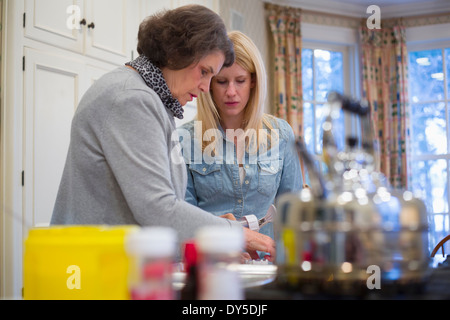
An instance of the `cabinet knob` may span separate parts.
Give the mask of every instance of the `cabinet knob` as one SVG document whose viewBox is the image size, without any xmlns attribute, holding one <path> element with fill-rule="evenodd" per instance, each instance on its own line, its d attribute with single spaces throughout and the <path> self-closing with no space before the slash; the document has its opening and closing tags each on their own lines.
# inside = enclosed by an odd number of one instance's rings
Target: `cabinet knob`
<svg viewBox="0 0 450 320">
<path fill-rule="evenodd" d="M 95 25 L 93 21 L 92 23 L 90 23 L 87 27 L 90 29 L 94 29 L 95 27 Z"/>
<path fill-rule="evenodd" d="M 86 23 L 87 23 L 85 19 L 83 19 L 80 21 L 80 25 L 86 25 Z"/>
</svg>

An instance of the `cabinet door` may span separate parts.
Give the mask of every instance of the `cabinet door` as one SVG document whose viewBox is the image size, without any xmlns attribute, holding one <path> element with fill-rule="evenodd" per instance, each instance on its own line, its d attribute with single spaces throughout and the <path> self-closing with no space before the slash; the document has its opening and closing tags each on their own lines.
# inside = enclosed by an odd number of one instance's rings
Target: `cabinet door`
<svg viewBox="0 0 450 320">
<path fill-rule="evenodd" d="M 83 89 L 86 85 L 82 83 L 84 79 L 85 65 L 81 62 L 62 56 L 27 48 L 25 48 L 25 57 L 26 61 L 24 81 L 24 134 L 25 140 L 23 153 L 24 157 L 24 216 L 27 226 L 48 225 L 50 221 L 66 158 L 70 139 L 71 122 Z"/>
<path fill-rule="evenodd" d="M 25 14 L 24 18 L 25 32 L 26 37 L 79 53 L 83 52 L 84 38 L 84 26 L 80 25 L 84 12 L 84 2 L 80 0 L 25 0 Z"/>
<path fill-rule="evenodd" d="M 118 64 L 122 64 L 132 59 L 132 54 L 133 46 L 137 37 L 139 25 L 141 21 L 139 21 L 139 4 L 138 0 L 86 0 L 87 33 L 86 34 L 86 54 L 96 58 Z"/>
</svg>

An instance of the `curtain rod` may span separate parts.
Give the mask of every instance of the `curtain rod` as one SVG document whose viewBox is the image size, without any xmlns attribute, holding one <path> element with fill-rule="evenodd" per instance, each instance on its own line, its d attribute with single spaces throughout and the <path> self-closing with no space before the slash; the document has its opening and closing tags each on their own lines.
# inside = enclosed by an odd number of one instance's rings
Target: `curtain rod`
<svg viewBox="0 0 450 320">
<path fill-rule="evenodd" d="M 311 14 L 325 16 L 331 17 L 342 18 L 356 21 L 361 19 L 365 17 L 360 17 L 348 16 L 340 14 L 331 13 L 327 12 L 316 11 L 310 10 L 303 10 L 302 12 L 305 14 Z"/>
<path fill-rule="evenodd" d="M 359 20 L 368 18 L 364 16 L 358 17 L 345 15 L 343 14 L 339 14 L 321 11 L 309 10 L 303 9 L 300 7 L 295 7 L 278 4 L 269 1 L 265 1 L 264 4 L 266 9 L 276 7 L 291 9 L 297 9 L 301 10 L 302 14 L 312 14 L 332 17 L 348 19 L 353 20 Z M 450 11 L 446 12 L 429 14 L 420 14 L 408 16 L 395 16 L 384 19 L 386 20 L 403 18 L 405 20 L 412 19 L 431 18 L 447 16 L 450 16 Z"/>
<path fill-rule="evenodd" d="M 448 16 L 450 19 L 450 11 L 448 12 L 437 13 L 429 14 L 420 14 L 408 16 L 394 16 L 384 19 L 387 20 L 396 19 L 400 19 L 400 18 L 404 20 L 415 19 L 430 18 L 443 17 Z M 365 19 L 368 17 L 359 17 L 349 16 L 345 15 L 319 11 L 307 10 L 302 9 L 303 14 L 310 14 L 326 16 L 332 17 L 343 18 L 351 20 L 356 20 Z"/>
</svg>

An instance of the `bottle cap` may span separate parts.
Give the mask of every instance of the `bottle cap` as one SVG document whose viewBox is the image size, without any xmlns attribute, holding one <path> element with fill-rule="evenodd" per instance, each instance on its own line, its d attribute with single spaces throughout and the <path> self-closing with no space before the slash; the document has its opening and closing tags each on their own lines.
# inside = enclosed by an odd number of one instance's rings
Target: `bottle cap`
<svg viewBox="0 0 450 320">
<path fill-rule="evenodd" d="M 243 250 L 244 246 L 244 235 L 242 229 L 232 229 L 228 227 L 209 226 L 202 228 L 197 232 L 196 237 L 196 243 L 199 251 L 207 253 L 222 253 L 239 252 Z"/>
<path fill-rule="evenodd" d="M 173 229 L 164 227 L 143 227 L 139 231 L 131 233 L 128 237 L 126 243 L 126 249 L 129 254 L 134 255 L 142 255 L 156 257 L 170 256 L 174 254 L 176 249 L 177 237 L 176 233 Z"/>
<path fill-rule="evenodd" d="M 191 266 L 196 265 L 197 261 L 197 257 L 198 255 L 196 246 L 194 241 L 186 241 L 184 245 L 184 260 L 186 271 L 188 271 Z"/>
</svg>

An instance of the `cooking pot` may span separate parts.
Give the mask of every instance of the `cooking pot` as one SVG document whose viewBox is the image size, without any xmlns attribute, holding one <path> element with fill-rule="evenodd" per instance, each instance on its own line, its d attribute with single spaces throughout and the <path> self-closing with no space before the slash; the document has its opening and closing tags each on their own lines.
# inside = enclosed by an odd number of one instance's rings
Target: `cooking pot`
<svg viewBox="0 0 450 320">
<path fill-rule="evenodd" d="M 302 140 L 296 140 L 296 148 L 308 171 L 311 185 L 297 193 L 285 194 L 277 200 L 277 209 L 279 213 L 276 217 L 274 225 L 277 245 L 277 283 L 283 287 L 306 292 L 341 294 L 356 294 L 393 285 L 397 286 L 423 283 L 429 270 L 428 235 L 427 213 L 425 205 L 409 191 L 395 190 L 388 185 L 384 176 L 375 170 L 375 155 L 371 133 L 369 108 L 365 105 L 336 93 L 331 93 L 328 99 L 327 108 L 328 114 L 323 126 L 323 162 L 327 167 L 325 175 L 319 171 Z M 345 150 L 338 150 L 333 130 L 336 116 L 341 110 L 352 113 L 359 117 L 362 125 L 363 139 L 359 147 L 356 138 L 348 138 Z"/>
</svg>

